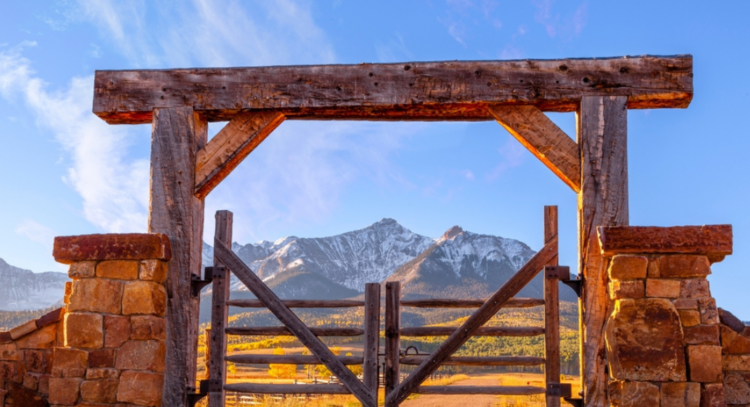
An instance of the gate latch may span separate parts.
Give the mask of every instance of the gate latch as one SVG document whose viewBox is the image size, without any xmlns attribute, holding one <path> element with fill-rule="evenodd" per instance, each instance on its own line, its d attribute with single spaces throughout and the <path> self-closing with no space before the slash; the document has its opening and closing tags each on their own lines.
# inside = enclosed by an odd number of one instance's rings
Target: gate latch
<svg viewBox="0 0 750 407">
<path fill-rule="evenodd" d="M 213 278 L 213 267 L 205 267 L 204 272 L 204 278 L 202 279 L 194 274 L 192 275 L 191 288 L 191 294 L 194 298 L 200 296 L 200 293 L 203 288 L 212 282 Z"/>
</svg>

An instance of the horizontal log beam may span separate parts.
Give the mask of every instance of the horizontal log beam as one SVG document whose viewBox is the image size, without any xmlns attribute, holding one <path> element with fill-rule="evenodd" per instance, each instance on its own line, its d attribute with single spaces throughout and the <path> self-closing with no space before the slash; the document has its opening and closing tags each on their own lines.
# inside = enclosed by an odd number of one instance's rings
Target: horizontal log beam
<svg viewBox="0 0 750 407">
<path fill-rule="evenodd" d="M 488 366 L 531 366 L 540 365 L 545 363 L 545 359 L 540 357 L 514 356 L 486 357 L 466 357 L 459 356 L 455 357 L 450 357 L 440 365 Z M 409 355 L 400 358 L 399 363 L 403 365 L 418 365 L 431 355 Z"/>
<path fill-rule="evenodd" d="M 273 384 L 251 383 L 239 383 L 235 384 L 227 384 L 224 387 L 227 392 L 231 392 L 255 394 L 351 394 L 347 388 L 342 385 L 334 384 Z"/>
<path fill-rule="evenodd" d="M 415 393 L 422 394 L 462 395 L 476 395 L 480 394 L 493 395 L 528 395 L 545 394 L 546 390 L 542 387 L 526 386 L 419 386 Z"/>
<path fill-rule="evenodd" d="M 377 64 L 147 70 L 96 71 L 93 112 L 110 124 L 143 124 L 151 122 L 153 108 L 190 106 L 211 121 L 227 121 L 243 110 L 272 110 L 292 119 L 332 120 L 491 120 L 486 105 L 534 105 L 544 111 L 574 112 L 583 95 L 628 96 L 628 109 L 688 107 L 693 95 L 693 61 L 690 55 L 676 56 L 651 56 L 590 59 L 418 62 Z"/>
<path fill-rule="evenodd" d="M 289 308 L 336 308 L 359 307 L 364 307 L 364 301 L 348 300 L 282 300 L 282 303 Z M 260 300 L 232 300 L 227 301 L 227 305 L 236 307 L 247 308 L 267 308 Z"/>
<path fill-rule="evenodd" d="M 310 355 L 277 355 L 255 354 L 245 354 L 241 355 L 234 355 L 226 356 L 225 360 L 229 362 L 244 364 L 283 364 L 306 365 L 317 365 L 322 364 L 317 357 Z M 338 356 L 337 359 L 345 365 L 359 365 L 363 364 L 363 356 Z"/>
<path fill-rule="evenodd" d="M 420 300 L 400 300 L 401 306 L 405 306 L 423 308 L 477 308 L 482 306 L 488 300 L 484 299 L 424 299 Z M 514 298 L 503 304 L 502 308 L 527 308 L 544 305 L 544 299 L 522 298 Z"/>
<path fill-rule="evenodd" d="M 226 334 L 231 335 L 254 336 L 291 336 L 294 334 L 285 326 L 283 327 L 232 327 L 225 330 Z M 310 332 L 316 336 L 358 336 L 363 335 L 364 331 L 363 329 L 350 328 L 309 328 Z"/>
<path fill-rule="evenodd" d="M 599 236 L 601 251 L 604 256 L 611 256 L 618 254 L 699 254 L 707 255 L 712 263 L 720 261 L 727 255 L 733 254 L 733 233 L 731 225 L 707 225 L 705 226 L 658 227 L 625 226 L 598 227 L 597 231 Z"/>
<path fill-rule="evenodd" d="M 540 327 L 480 327 L 470 336 L 497 336 L 520 337 L 538 336 L 544 334 L 544 328 Z M 451 336 L 459 327 L 412 327 L 410 328 L 401 328 L 399 332 L 401 336 L 414 337 L 439 336 Z"/>
</svg>

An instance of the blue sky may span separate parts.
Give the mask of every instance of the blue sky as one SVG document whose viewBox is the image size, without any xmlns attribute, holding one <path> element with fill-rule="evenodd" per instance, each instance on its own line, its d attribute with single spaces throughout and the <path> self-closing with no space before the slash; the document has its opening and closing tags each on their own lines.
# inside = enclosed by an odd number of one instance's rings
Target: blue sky
<svg viewBox="0 0 750 407">
<path fill-rule="evenodd" d="M 198 0 L 175 2 L 70 0 L 9 2 L 0 6 L 0 163 L 3 196 L 0 205 L 0 257 L 12 264 L 37 271 L 65 269 L 51 259 L 52 236 L 104 232 L 145 232 L 148 203 L 148 166 L 150 126 L 109 126 L 91 114 L 93 72 L 97 69 L 113 69 L 453 60 L 589 57 L 688 53 L 694 56 L 695 98 L 686 110 L 641 110 L 628 112 L 631 225 L 689 225 L 733 223 L 736 253 L 714 267 L 711 285 L 720 305 L 749 320 L 750 310 L 742 304 L 750 276 L 742 265 L 750 263 L 750 222 L 746 210 L 750 195 L 747 165 L 750 136 L 746 122 L 750 103 L 748 2 L 668 2 L 429 0 L 395 1 L 248 1 Z M 243 243 L 289 235 L 325 236 L 363 227 L 389 216 L 418 233 L 436 237 L 457 223 L 469 231 L 513 237 L 540 248 L 542 205 L 560 205 L 562 263 L 576 267 L 576 195 L 495 123 L 394 123 L 285 121 L 207 200 L 207 237 L 213 233 L 212 213 L 219 208 L 235 212 L 235 240 Z M 574 114 L 550 115 L 569 135 L 574 136 Z M 212 134 L 222 127 L 212 123 Z"/>
</svg>

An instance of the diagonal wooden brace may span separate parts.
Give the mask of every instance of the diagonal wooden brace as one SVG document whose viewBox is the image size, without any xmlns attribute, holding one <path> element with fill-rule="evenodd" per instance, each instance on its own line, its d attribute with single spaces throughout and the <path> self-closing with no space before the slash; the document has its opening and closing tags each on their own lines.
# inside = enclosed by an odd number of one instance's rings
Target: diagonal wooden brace
<svg viewBox="0 0 750 407">
<path fill-rule="evenodd" d="M 512 298 L 525 286 L 554 258 L 558 255 L 557 244 L 559 239 L 555 236 L 534 256 L 474 313 L 470 316 L 462 326 L 458 329 L 444 342 L 400 384 L 394 388 L 392 392 L 386 395 L 386 407 L 397 406 L 419 387 L 422 382 L 433 373 L 483 325 L 497 313 L 507 301 Z"/>
<path fill-rule="evenodd" d="M 346 367 L 310 330 L 276 295 L 242 260 L 220 242 L 215 241 L 215 255 L 216 259 L 230 269 L 247 287 L 300 341 L 306 347 L 324 364 L 365 407 L 377 407 L 374 394 Z"/>
</svg>

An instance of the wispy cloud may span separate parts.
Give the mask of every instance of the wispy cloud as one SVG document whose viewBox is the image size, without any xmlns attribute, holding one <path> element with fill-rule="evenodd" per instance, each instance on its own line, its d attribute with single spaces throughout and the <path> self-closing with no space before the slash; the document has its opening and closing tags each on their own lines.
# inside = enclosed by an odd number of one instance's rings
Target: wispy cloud
<svg viewBox="0 0 750 407">
<path fill-rule="evenodd" d="M 16 227 L 15 232 L 20 235 L 28 238 L 33 241 L 52 248 L 53 241 L 55 234 L 53 230 L 30 219 L 25 219 Z"/>
<path fill-rule="evenodd" d="M 587 14 L 587 2 L 580 3 L 574 11 L 563 14 L 553 11 L 556 0 L 534 0 L 533 3 L 536 9 L 535 18 L 536 22 L 543 25 L 548 35 L 552 38 L 559 38 L 564 40 L 568 40 L 581 33 L 586 24 Z"/>
<path fill-rule="evenodd" d="M 501 148 L 497 149 L 501 159 L 493 170 L 486 174 L 486 179 L 491 182 L 499 178 L 512 168 L 518 167 L 523 164 L 526 150 L 524 148 L 518 141 L 510 137 L 509 136 L 507 141 Z"/>
</svg>

